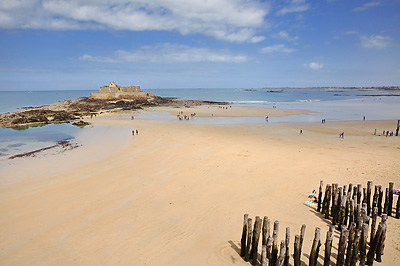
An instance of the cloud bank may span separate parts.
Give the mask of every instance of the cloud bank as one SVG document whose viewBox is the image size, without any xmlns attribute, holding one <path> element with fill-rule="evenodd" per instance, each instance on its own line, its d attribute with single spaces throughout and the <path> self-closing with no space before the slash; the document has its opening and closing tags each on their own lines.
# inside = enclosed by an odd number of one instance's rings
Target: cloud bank
<svg viewBox="0 0 400 266">
<path fill-rule="evenodd" d="M 247 61 L 250 59 L 244 55 L 237 54 L 233 54 L 226 50 L 214 50 L 206 48 L 189 47 L 185 45 L 165 43 L 149 46 L 143 46 L 134 51 L 117 50 L 112 56 L 106 57 L 93 56 L 86 54 L 81 56 L 78 60 L 113 63 L 133 62 L 150 63 L 197 63 L 202 62 L 225 63 L 227 62 L 232 63 L 242 63 Z"/>
<path fill-rule="evenodd" d="M 57 30 L 74 30 L 97 29 L 125 30 L 140 31 L 151 30 L 176 31 L 184 35 L 191 34 L 201 34 L 232 42 L 260 42 L 266 38 L 258 34 L 259 30 L 267 27 L 267 23 L 264 19 L 269 12 L 270 7 L 267 3 L 254 0 L 215 0 L 211 1 L 195 0 L 154 0 L 150 1 L 144 0 L 15 0 L 11 1 L 5 0 L 0 0 L 0 28 L 46 29 Z"/>
</svg>

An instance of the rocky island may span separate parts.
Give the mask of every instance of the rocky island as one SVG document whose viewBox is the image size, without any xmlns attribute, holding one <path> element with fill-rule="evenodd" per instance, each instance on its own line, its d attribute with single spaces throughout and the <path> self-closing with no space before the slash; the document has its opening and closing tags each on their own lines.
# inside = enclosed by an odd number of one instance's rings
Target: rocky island
<svg viewBox="0 0 400 266">
<path fill-rule="evenodd" d="M 100 88 L 100 92 L 94 93 L 89 97 L 82 97 L 72 100 L 67 100 L 39 107 L 24 107 L 24 110 L 17 111 L 13 113 L 8 113 L 0 114 L 0 128 L 8 128 L 37 126 L 49 124 L 66 123 L 76 121 L 80 121 L 85 116 L 97 115 L 105 112 L 114 111 L 124 111 L 142 109 L 146 107 L 165 106 L 183 106 L 187 107 L 203 105 L 222 104 L 229 104 L 225 102 L 217 102 L 193 100 L 178 100 L 172 97 L 165 97 L 155 96 L 150 92 L 146 92 L 140 91 L 140 86 L 120 86 L 111 81 L 109 86 L 104 86 Z"/>
</svg>

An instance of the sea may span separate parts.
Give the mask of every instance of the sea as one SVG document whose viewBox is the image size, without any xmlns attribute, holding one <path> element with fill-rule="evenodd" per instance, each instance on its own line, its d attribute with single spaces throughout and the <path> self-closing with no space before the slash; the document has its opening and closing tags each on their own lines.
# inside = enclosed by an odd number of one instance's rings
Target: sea
<svg viewBox="0 0 400 266">
<path fill-rule="evenodd" d="M 328 121 L 360 120 L 365 118 L 369 120 L 400 119 L 400 90 L 337 89 L 300 89 L 238 88 L 202 88 L 178 89 L 172 88 L 170 89 L 151 89 L 153 94 L 164 97 L 172 97 L 185 100 L 201 100 L 223 102 L 228 102 L 233 106 L 255 106 L 273 108 L 296 109 L 306 109 L 314 112 L 307 115 L 300 115 L 269 119 L 269 123 L 280 122 L 320 122 L 322 118 Z M 93 127 L 80 128 L 67 123 L 55 125 L 51 124 L 39 127 L 32 127 L 21 129 L 0 128 L 0 160 L 18 154 L 50 146 L 64 140 L 79 140 L 80 136 L 84 134 L 88 135 L 88 131 L 94 131 Z M 88 96 L 96 90 L 65 90 L 63 91 L 0 91 L 0 113 L 14 112 L 25 107 L 36 107 L 54 103 L 58 101 L 69 100 Z M 215 118 L 194 119 L 191 123 L 265 123 L 264 117 L 256 118 L 252 117 L 246 118 Z M 161 114 L 157 116 L 153 114 L 147 116 L 143 114 L 142 118 L 173 121 L 172 117 L 167 114 Z"/>
</svg>

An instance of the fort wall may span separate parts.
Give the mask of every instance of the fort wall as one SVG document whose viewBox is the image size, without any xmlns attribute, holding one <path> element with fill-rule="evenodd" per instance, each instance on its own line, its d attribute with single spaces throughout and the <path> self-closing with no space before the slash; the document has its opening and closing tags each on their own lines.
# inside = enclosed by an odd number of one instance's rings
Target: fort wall
<svg viewBox="0 0 400 266">
<path fill-rule="evenodd" d="M 145 91 L 141 91 L 139 86 L 120 86 L 118 85 L 114 82 L 110 82 L 109 86 L 104 86 L 100 87 L 100 92 L 97 92 L 91 93 L 91 97 L 96 98 L 102 99 L 111 98 L 117 98 L 126 96 L 141 97 L 150 97 L 152 96 L 152 92 Z"/>
</svg>

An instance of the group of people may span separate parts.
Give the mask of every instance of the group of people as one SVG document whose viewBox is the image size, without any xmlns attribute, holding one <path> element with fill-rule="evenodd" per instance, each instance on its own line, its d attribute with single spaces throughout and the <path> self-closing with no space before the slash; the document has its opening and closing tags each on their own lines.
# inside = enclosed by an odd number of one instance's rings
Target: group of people
<svg viewBox="0 0 400 266">
<path fill-rule="evenodd" d="M 132 136 L 136 135 L 135 134 L 135 131 L 137 136 L 139 133 L 138 129 L 135 130 L 137 131 L 133 130 L 132 131 Z"/>
<path fill-rule="evenodd" d="M 326 119 L 322 119 L 321 123 L 322 121 L 322 124 L 326 123 Z"/>
<path fill-rule="evenodd" d="M 344 136 L 344 132 L 342 132 L 339 134 L 339 138 L 342 138 L 343 140 Z"/>
<path fill-rule="evenodd" d="M 191 116 L 185 115 L 184 116 L 182 111 L 180 111 L 177 116 L 178 120 L 190 120 L 190 116 L 192 119 L 195 115 L 196 117 L 196 113 L 193 113 L 189 115 Z"/>
</svg>

